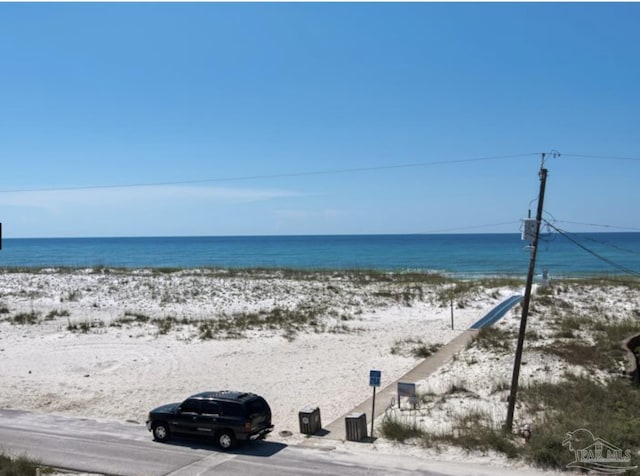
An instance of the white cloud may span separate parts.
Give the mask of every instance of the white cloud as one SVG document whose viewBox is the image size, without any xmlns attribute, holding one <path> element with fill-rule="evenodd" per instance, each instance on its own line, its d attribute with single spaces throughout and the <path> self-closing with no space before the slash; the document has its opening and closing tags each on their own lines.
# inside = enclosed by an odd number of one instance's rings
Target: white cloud
<svg viewBox="0 0 640 476">
<path fill-rule="evenodd" d="M 292 209 L 281 209 L 273 211 L 275 215 L 280 218 L 291 219 L 325 219 L 336 218 L 348 215 L 344 210 L 332 209 L 314 210 Z"/>
<path fill-rule="evenodd" d="M 175 186 L 155 186 L 147 187 L 88 189 L 48 191 L 18 192 L 4 193 L 0 194 L 0 206 L 25 207 L 44 209 L 52 213 L 59 213 L 65 210 L 77 209 L 131 206 L 142 206 L 167 202 L 193 202 L 213 204 L 220 203 L 239 203 L 258 202 L 281 198 L 299 196 L 297 192 L 279 189 L 226 188 L 216 187 Z"/>
<path fill-rule="evenodd" d="M 0 209 L 7 236 L 18 237 L 55 236 L 120 236 L 224 234 L 250 233 L 251 226 L 271 226 L 265 207 L 270 201 L 292 199 L 305 195 L 293 190 L 274 188 L 245 188 L 165 185 L 165 186 L 22 192 L 0 193 Z"/>
</svg>

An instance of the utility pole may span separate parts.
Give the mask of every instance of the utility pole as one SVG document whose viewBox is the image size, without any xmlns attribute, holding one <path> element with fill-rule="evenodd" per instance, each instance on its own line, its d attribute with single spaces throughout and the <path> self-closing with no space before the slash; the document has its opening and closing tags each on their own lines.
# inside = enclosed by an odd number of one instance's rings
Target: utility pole
<svg viewBox="0 0 640 476">
<path fill-rule="evenodd" d="M 539 174 L 540 180 L 540 187 L 536 219 L 535 234 L 532 245 L 530 261 L 522 307 L 522 313 L 512 378 L 508 403 L 508 409 L 506 422 L 504 429 L 506 433 L 512 430 L 519 376 L 526 329 L 527 320 L 535 268 L 536 255 L 538 247 L 539 235 L 542 219 L 545 190 L 547 174 L 547 169 L 544 168 L 545 153 L 543 153 L 541 166 Z"/>
</svg>

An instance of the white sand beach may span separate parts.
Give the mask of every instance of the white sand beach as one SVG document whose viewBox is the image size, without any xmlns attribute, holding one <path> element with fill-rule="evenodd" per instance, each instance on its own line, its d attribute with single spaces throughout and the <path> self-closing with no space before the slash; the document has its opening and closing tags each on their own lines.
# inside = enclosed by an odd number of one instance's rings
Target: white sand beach
<svg viewBox="0 0 640 476">
<path fill-rule="evenodd" d="M 383 387 L 401 377 L 421 360 L 408 352 L 413 344 L 445 344 L 511 294 L 523 291 L 514 287 L 481 288 L 465 296 L 454 308 L 454 330 L 451 326 L 451 310 L 441 297 L 443 285 L 407 286 L 401 282 L 369 279 L 364 273 L 355 277 L 339 272 L 299 276 L 278 271 L 240 273 L 189 270 L 163 273 L 141 270 L 130 272 L 103 269 L 0 274 L 0 407 L 140 423 L 144 422 L 148 411 L 159 404 L 177 401 L 203 390 L 235 389 L 263 394 L 272 407 L 275 430 L 269 438 L 295 444 L 305 439 L 298 431 L 298 413 L 305 405 L 319 406 L 323 424 L 330 423 L 370 396 L 369 369 L 381 369 Z M 422 423 L 447 431 L 453 414 L 471 406 L 484 408 L 500 422 L 506 413 L 505 392 L 493 391 L 511 377 L 513 358 L 472 347 L 417 385 L 420 391 L 438 392 L 453 384 L 463 384 L 480 398 L 449 399 L 447 405 L 431 408 L 428 416 L 421 416 Z M 244 328 L 209 326 L 207 322 L 230 321 L 251 315 L 270 316 L 275 309 L 313 315 L 296 329 L 254 324 Z M 621 290 L 619 296 L 609 291 L 583 296 L 574 293 L 565 297 L 578 303 L 597 299 L 609 313 L 622 315 L 640 307 L 640 296 Z M 560 378 L 567 366 L 551 356 L 526 354 L 521 380 Z M 375 444 L 376 451 L 417 454 L 442 459 L 460 460 L 462 449 L 437 452 L 397 445 L 380 438 Z M 513 464 L 498 456 L 465 453 L 466 457 L 501 465 Z M 496 326 L 517 327 L 519 314 L 512 310 Z M 544 322 L 533 318 L 529 329 L 544 334 Z M 287 429 L 293 436 L 280 436 Z"/>
</svg>

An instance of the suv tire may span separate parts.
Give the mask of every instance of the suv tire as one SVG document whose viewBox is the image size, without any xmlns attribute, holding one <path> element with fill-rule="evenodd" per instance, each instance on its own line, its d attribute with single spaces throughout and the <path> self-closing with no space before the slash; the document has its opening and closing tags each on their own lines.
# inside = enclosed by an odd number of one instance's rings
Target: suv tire
<svg viewBox="0 0 640 476">
<path fill-rule="evenodd" d="M 235 446 L 236 440 L 235 442 L 235 437 L 232 431 L 228 430 L 224 430 L 218 433 L 216 437 L 216 441 L 219 447 L 223 450 L 227 450 L 231 449 Z"/>
<path fill-rule="evenodd" d="M 158 422 L 153 427 L 153 436 L 156 441 L 163 442 L 167 441 L 170 437 L 170 432 L 169 428 L 167 424 L 163 422 Z"/>
</svg>

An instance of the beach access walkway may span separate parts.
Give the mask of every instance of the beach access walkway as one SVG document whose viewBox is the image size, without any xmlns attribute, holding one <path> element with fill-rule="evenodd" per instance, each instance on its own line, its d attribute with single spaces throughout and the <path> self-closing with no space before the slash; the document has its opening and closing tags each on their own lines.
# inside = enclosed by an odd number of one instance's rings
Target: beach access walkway
<svg viewBox="0 0 640 476">
<path fill-rule="evenodd" d="M 393 402 L 397 401 L 397 390 L 398 382 L 417 382 L 425 379 L 458 353 L 467 348 L 477 335 L 481 328 L 489 326 L 501 318 L 512 308 L 522 300 L 522 296 L 517 295 L 509 298 L 495 307 L 486 315 L 452 340 L 438 349 L 435 353 L 425 359 L 402 377 L 376 392 L 376 405 L 374 418 L 381 416 Z M 345 418 L 354 413 L 365 413 L 367 417 L 367 425 L 370 426 L 373 395 L 348 412 L 324 427 L 312 439 L 318 438 L 336 440 L 346 440 L 346 427 Z"/>
<path fill-rule="evenodd" d="M 514 295 L 501 303 L 495 307 L 481 319 L 472 325 L 469 329 L 480 329 L 491 325 L 500 319 L 512 308 L 523 300 L 523 295 Z"/>
</svg>

